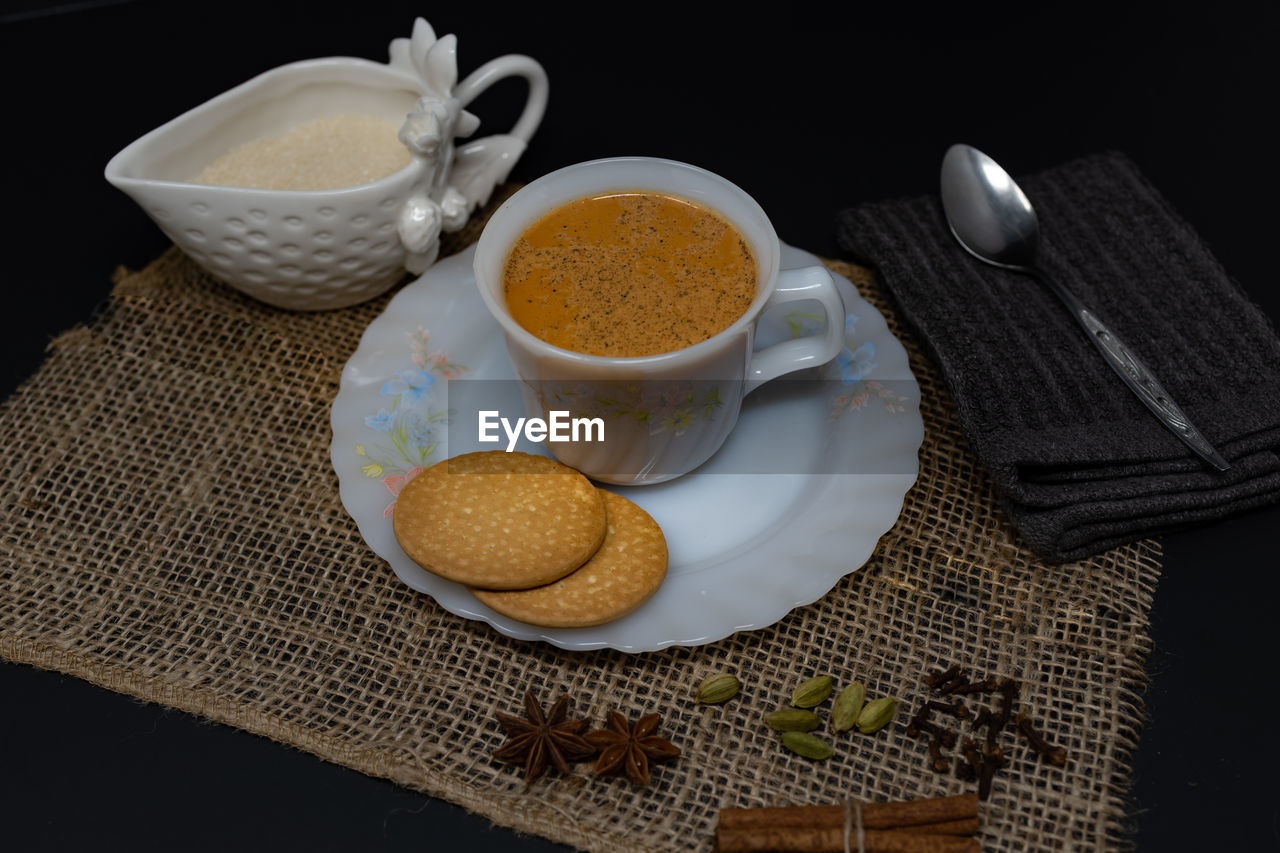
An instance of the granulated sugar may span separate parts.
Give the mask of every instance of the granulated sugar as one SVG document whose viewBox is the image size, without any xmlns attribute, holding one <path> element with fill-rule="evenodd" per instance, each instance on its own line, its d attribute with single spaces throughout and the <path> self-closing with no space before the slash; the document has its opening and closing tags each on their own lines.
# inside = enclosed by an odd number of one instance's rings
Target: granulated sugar
<svg viewBox="0 0 1280 853">
<path fill-rule="evenodd" d="M 234 148 L 213 161 L 194 179 L 194 183 L 282 190 L 317 190 L 353 186 L 382 178 L 409 164 L 410 152 L 398 139 L 398 125 L 389 121 L 360 115 L 337 115 L 307 121 L 278 136 L 266 137 Z"/>
</svg>

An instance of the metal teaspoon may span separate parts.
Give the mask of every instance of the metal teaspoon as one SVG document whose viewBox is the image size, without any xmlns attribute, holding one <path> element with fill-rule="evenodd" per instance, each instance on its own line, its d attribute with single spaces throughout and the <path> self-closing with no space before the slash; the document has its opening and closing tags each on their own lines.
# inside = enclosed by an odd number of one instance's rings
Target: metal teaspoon
<svg viewBox="0 0 1280 853">
<path fill-rule="evenodd" d="M 955 144 L 946 151 L 941 170 L 941 194 L 944 211 L 952 234 L 966 251 L 988 264 L 1026 274 L 1050 288 L 1061 300 L 1114 371 L 1170 431 L 1221 472 L 1230 466 L 1199 432 L 1137 356 L 1062 284 L 1047 277 L 1036 264 L 1039 239 L 1038 219 L 1028 199 L 1011 177 L 991 158 L 969 145 Z"/>
</svg>

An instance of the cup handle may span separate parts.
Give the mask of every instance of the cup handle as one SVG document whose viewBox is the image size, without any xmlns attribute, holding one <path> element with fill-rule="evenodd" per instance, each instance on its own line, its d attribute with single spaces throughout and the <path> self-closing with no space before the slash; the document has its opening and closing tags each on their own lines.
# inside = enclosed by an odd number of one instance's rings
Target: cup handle
<svg viewBox="0 0 1280 853">
<path fill-rule="evenodd" d="M 786 303 L 804 300 L 815 300 L 820 303 L 826 316 L 825 328 L 821 334 L 784 341 L 753 353 L 748 364 L 744 394 L 749 393 L 766 382 L 787 373 L 824 364 L 837 356 L 844 345 L 844 305 L 831 274 L 824 266 L 812 266 L 780 271 L 776 288 L 761 312 Z"/>
<path fill-rule="evenodd" d="M 493 59 L 476 69 L 455 87 L 453 94 L 463 108 L 499 80 L 512 76 L 522 77 L 528 82 L 529 90 L 524 110 L 513 128 L 506 135 L 527 143 L 536 131 L 544 115 L 548 97 L 548 80 L 544 68 L 535 60 L 522 54 L 512 54 Z"/>
</svg>

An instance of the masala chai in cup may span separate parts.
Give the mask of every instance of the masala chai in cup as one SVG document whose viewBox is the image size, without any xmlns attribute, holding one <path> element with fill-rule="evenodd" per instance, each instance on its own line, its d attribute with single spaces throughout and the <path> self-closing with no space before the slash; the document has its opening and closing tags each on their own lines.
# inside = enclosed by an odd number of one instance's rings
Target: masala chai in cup
<svg viewBox="0 0 1280 853">
<path fill-rule="evenodd" d="M 508 255 L 503 282 L 508 311 L 520 326 L 552 345 L 577 352 L 608 357 L 648 356 L 678 350 L 702 342 L 727 328 L 745 313 L 757 294 L 756 263 L 744 236 L 718 213 L 691 200 L 656 192 L 612 192 L 571 201 L 547 213 L 521 235 Z"/>
<path fill-rule="evenodd" d="M 567 441 L 547 436 L 547 450 L 564 463 L 597 480 L 622 486 L 660 483 L 693 471 L 720 448 L 736 423 L 744 396 L 770 379 L 832 360 L 843 346 L 844 306 L 829 270 L 819 265 L 781 271 L 781 245 L 765 213 L 747 193 L 727 180 L 695 166 L 657 158 L 630 157 L 591 161 L 566 167 L 530 182 L 507 199 L 491 216 L 477 244 L 474 261 L 476 288 L 503 332 L 526 412 L 495 414 L 514 421 L 517 413 L 546 425 L 569 422 L 601 425 Z M 805 310 L 823 317 L 816 333 L 755 349 L 755 332 L 761 313 L 787 303 L 807 303 Z"/>
</svg>

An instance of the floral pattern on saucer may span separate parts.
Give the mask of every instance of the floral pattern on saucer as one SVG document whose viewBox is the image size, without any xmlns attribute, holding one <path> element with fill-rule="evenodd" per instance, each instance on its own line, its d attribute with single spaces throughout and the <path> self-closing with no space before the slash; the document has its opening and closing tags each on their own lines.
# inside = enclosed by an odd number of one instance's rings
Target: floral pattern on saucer
<svg viewBox="0 0 1280 853">
<path fill-rule="evenodd" d="M 845 316 L 844 346 L 836 358 L 825 370 L 838 372 L 846 391 L 832 399 L 829 419 L 834 421 L 849 411 L 861 410 L 873 400 L 879 401 L 889 413 L 900 414 L 906 411 L 905 405 L 909 400 L 878 380 L 870 378 L 877 367 L 875 344 L 869 340 L 858 341 L 856 334 L 857 314 L 849 313 Z M 786 325 L 793 338 L 815 334 L 819 325 L 824 318 L 820 315 L 793 310 L 785 317 Z"/>
<path fill-rule="evenodd" d="M 436 459 L 440 444 L 440 430 L 447 428 L 450 413 L 439 405 L 435 393 L 438 378 L 455 379 L 469 372 L 466 366 L 453 362 L 444 352 L 429 350 L 430 333 L 419 326 L 416 331 L 408 334 L 410 366 L 400 370 L 382 384 L 380 394 L 389 400 L 376 413 L 364 417 L 364 425 L 376 434 L 368 442 L 355 445 L 355 453 L 366 460 L 361 467 L 362 474 L 372 479 L 380 479 L 391 495 L 391 500 L 384 510 L 384 517 L 393 514 L 395 501 L 405 484 Z"/>
</svg>

